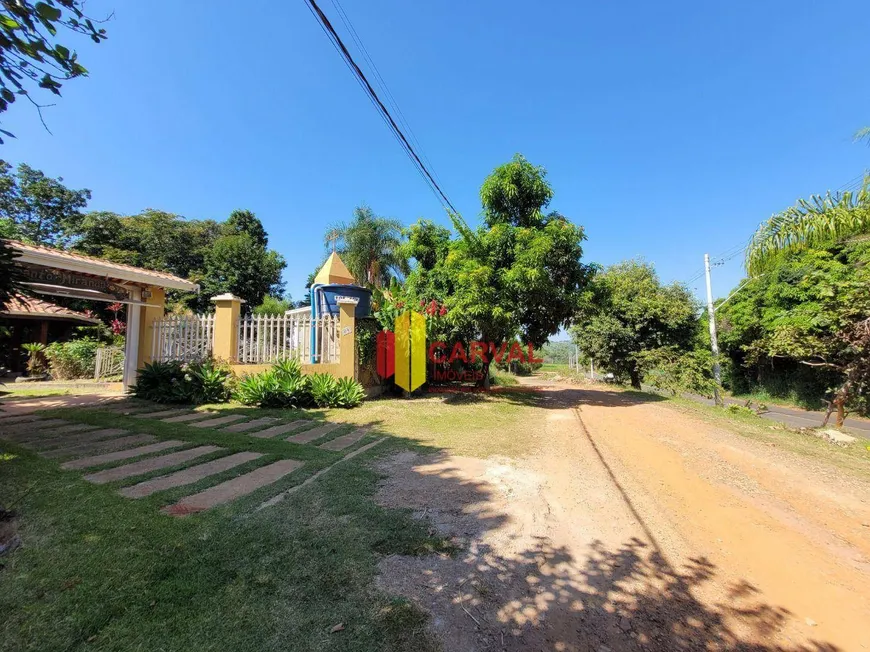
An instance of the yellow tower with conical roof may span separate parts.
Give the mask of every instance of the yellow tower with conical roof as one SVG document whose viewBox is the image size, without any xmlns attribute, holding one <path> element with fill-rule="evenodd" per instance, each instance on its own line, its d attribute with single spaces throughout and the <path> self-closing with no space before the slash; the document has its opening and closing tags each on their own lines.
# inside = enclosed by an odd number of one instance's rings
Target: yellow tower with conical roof
<svg viewBox="0 0 870 652">
<path fill-rule="evenodd" d="M 334 284 L 358 285 L 352 274 L 340 258 L 337 253 L 332 252 L 327 260 L 317 274 L 314 281 L 315 284 L 325 285 Z"/>
</svg>

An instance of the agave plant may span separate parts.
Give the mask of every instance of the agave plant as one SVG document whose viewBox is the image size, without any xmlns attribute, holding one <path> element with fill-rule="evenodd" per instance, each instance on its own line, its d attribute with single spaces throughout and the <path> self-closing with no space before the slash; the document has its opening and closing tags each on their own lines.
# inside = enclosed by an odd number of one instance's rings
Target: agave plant
<svg viewBox="0 0 870 652">
<path fill-rule="evenodd" d="M 828 193 L 824 196 L 814 195 L 808 200 L 800 199 L 795 206 L 773 216 L 766 222 L 760 225 L 747 247 L 746 260 L 747 272 L 753 277 L 765 271 L 783 254 L 804 249 L 824 246 L 854 236 L 870 233 L 870 175 L 858 192 Z"/>
<path fill-rule="evenodd" d="M 338 389 L 338 381 L 334 376 L 328 373 L 317 373 L 310 376 L 311 395 L 314 402 L 318 407 L 330 407 L 335 405 L 339 398 Z"/>
<path fill-rule="evenodd" d="M 337 399 L 334 407 L 352 408 L 361 404 L 365 397 L 365 392 L 362 384 L 357 381 L 353 378 L 342 378 L 337 380 Z"/>
</svg>

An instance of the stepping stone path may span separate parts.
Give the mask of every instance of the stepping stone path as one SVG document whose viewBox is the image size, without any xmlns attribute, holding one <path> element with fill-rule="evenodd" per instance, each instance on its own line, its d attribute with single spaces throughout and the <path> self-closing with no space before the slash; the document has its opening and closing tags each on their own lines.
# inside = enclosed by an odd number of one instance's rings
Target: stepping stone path
<svg viewBox="0 0 870 652">
<path fill-rule="evenodd" d="M 69 471 L 95 469 L 83 478 L 95 484 L 118 482 L 128 485 L 119 488 L 118 493 L 124 497 L 136 499 L 206 481 L 213 476 L 218 477 L 244 465 L 262 465 L 165 506 L 162 511 L 168 515 L 183 516 L 228 503 L 274 483 L 303 466 L 301 461 L 285 459 L 263 463 L 264 454 L 251 451 L 230 452 L 217 445 L 196 445 L 184 440 L 159 440 L 154 435 L 117 428 L 107 428 L 57 419 L 46 419 L 34 414 L 0 415 L 0 438 L 33 449 L 41 456 L 48 459 L 67 458 L 60 466 Z M 250 415 L 193 411 L 189 408 L 161 408 L 145 405 L 103 407 L 106 412 L 199 428 L 210 428 L 266 439 L 302 430 L 285 438 L 289 442 L 307 445 L 327 437 L 347 423 L 319 422 L 301 419 L 286 423 L 276 417 L 264 417 L 248 420 Z M 368 427 L 361 427 L 319 445 L 322 450 L 343 451 L 362 440 L 369 432 Z M 344 455 L 345 460 L 383 440 L 379 440 Z M 285 490 L 260 506 L 274 504 L 291 490 Z M 165 474 L 136 482 L 137 476 L 150 475 L 165 470 Z M 220 457 L 203 462 L 196 458 L 215 454 Z M 315 474 L 311 479 L 328 470 L 331 466 Z"/>
<path fill-rule="evenodd" d="M 92 456 L 66 462 L 61 465 L 61 469 L 81 469 L 93 467 L 111 463 L 162 451 L 184 445 L 184 441 L 168 440 L 144 446 L 112 452 L 100 455 Z"/>
<path fill-rule="evenodd" d="M 162 422 L 169 423 L 182 423 L 208 417 L 216 416 L 216 413 L 212 412 L 195 412 L 193 413 L 185 414 L 178 416 L 160 419 Z"/>
<path fill-rule="evenodd" d="M 179 516 L 199 512 L 249 494 L 256 490 L 280 479 L 302 466 L 302 462 L 294 460 L 280 460 L 195 494 L 182 499 L 173 505 L 161 509 L 164 513 Z"/>
<path fill-rule="evenodd" d="M 228 415 L 225 416 L 198 422 L 191 424 L 192 427 L 201 428 L 212 428 L 234 422 L 246 418 L 242 415 Z"/>
<path fill-rule="evenodd" d="M 187 468 L 172 474 L 152 479 L 129 487 L 123 488 L 118 492 L 122 495 L 131 498 L 141 498 L 160 491 L 195 483 L 207 477 L 230 469 L 258 458 L 262 457 L 262 454 L 253 452 L 241 452 L 214 460 L 197 466 Z"/>
<path fill-rule="evenodd" d="M 147 473 L 165 468 L 179 465 L 201 456 L 223 450 L 221 447 L 206 445 L 169 454 L 145 459 L 137 462 L 101 471 L 85 476 L 86 480 L 94 483 L 101 484 Z"/>
<path fill-rule="evenodd" d="M 155 419 L 176 416 L 189 413 L 191 411 L 187 408 L 175 408 L 171 409 L 163 410 L 156 412 L 149 412 L 137 413 L 133 418 L 142 419 Z"/>
<path fill-rule="evenodd" d="M 0 425 L 3 425 L 36 421 L 41 418 L 36 415 L 24 414 L 26 415 L 7 415 L 0 417 Z"/>
<path fill-rule="evenodd" d="M 288 433 L 312 422 L 307 420 L 300 420 L 285 424 L 277 425 L 257 432 L 251 433 L 251 436 L 259 438 L 269 438 Z"/>
<path fill-rule="evenodd" d="M 82 433 L 72 436 L 64 436 L 47 439 L 38 439 L 26 442 L 25 444 L 37 450 L 45 450 L 65 445 L 70 445 L 81 444 L 99 441 L 124 434 L 130 434 L 128 430 L 113 428 L 108 429 L 95 430 Z"/>
<path fill-rule="evenodd" d="M 348 434 L 336 438 L 321 445 L 320 448 L 335 451 L 340 451 L 356 443 L 368 434 L 369 429 L 365 427 L 354 430 Z"/>
<path fill-rule="evenodd" d="M 130 434 L 129 436 L 72 446 L 55 449 L 40 453 L 44 458 L 53 459 L 63 457 L 72 457 L 78 455 L 91 455 L 99 453 L 105 453 L 120 450 L 134 446 L 153 443 L 157 441 L 156 437 L 146 434 Z"/>
<path fill-rule="evenodd" d="M 263 426 L 275 423 L 275 422 L 280 420 L 275 417 L 264 417 L 247 422 L 234 424 L 224 429 L 224 431 L 238 433 L 257 429 Z"/>
<path fill-rule="evenodd" d="M 287 438 L 286 441 L 296 443 L 306 444 L 322 437 L 345 424 L 335 423 L 326 423 L 301 433 Z"/>
</svg>

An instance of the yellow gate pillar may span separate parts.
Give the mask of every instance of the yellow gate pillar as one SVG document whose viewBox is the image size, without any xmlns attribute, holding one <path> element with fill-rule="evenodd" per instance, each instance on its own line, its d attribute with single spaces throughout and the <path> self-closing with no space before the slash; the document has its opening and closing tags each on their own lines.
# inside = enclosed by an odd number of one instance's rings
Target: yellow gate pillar
<svg viewBox="0 0 870 652">
<path fill-rule="evenodd" d="M 213 336 L 212 356 L 216 359 L 228 362 L 236 362 L 238 355 L 238 333 L 241 305 L 245 301 L 229 293 L 210 298 L 216 307 Z"/>
<path fill-rule="evenodd" d="M 355 340 L 355 310 L 359 299 L 351 297 L 337 297 L 340 312 L 339 323 L 339 371 L 336 377 L 345 378 L 356 378 L 357 351 Z"/>
<path fill-rule="evenodd" d="M 143 368 L 145 363 L 149 363 L 153 361 L 152 355 L 154 326 L 154 322 L 163 319 L 165 311 L 165 290 L 160 287 L 150 286 L 142 291 L 142 298 L 148 305 L 141 307 L 139 342 L 138 352 L 137 369 Z"/>
</svg>

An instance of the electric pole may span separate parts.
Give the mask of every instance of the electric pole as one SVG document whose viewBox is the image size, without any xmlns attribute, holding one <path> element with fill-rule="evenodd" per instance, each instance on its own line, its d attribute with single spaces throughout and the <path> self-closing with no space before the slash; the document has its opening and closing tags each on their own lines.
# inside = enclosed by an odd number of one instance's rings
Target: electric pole
<svg viewBox="0 0 870 652">
<path fill-rule="evenodd" d="M 715 382 L 714 393 L 714 397 L 716 405 L 721 405 L 721 400 L 718 389 L 721 382 L 721 375 L 718 357 L 719 353 L 712 292 L 710 264 L 709 254 L 705 253 L 704 257 L 706 280 L 707 304 L 709 323 L 709 328 L 711 339 L 711 347 L 713 358 L 713 373 Z"/>
</svg>

